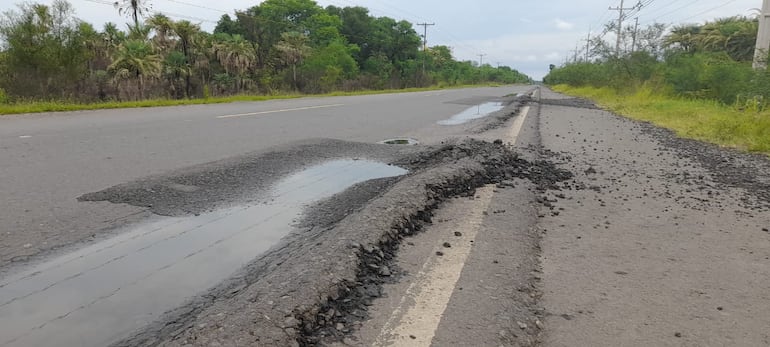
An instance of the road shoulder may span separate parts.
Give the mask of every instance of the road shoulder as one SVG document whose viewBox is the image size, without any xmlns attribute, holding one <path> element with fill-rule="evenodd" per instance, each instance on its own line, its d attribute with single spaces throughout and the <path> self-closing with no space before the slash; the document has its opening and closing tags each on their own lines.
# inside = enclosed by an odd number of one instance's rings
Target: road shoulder
<svg viewBox="0 0 770 347">
<path fill-rule="evenodd" d="M 770 320 L 770 298 L 766 290 L 770 285 L 770 235 L 765 231 L 770 221 L 762 196 L 719 179 L 728 171 L 705 165 L 693 156 L 686 156 L 646 130 L 648 126 L 619 117 L 607 112 L 563 101 L 543 105 L 541 117 L 541 134 L 544 147 L 573 158 L 566 168 L 577 173 L 576 179 L 590 189 L 571 192 L 555 205 L 565 210 L 557 215 L 545 215 L 538 224 L 543 234 L 543 304 L 547 310 L 545 346 L 705 346 L 757 346 L 770 344 L 767 327 Z M 549 93 L 545 98 L 562 99 L 559 95 Z M 734 163 L 727 161 L 723 165 L 733 167 Z"/>
</svg>

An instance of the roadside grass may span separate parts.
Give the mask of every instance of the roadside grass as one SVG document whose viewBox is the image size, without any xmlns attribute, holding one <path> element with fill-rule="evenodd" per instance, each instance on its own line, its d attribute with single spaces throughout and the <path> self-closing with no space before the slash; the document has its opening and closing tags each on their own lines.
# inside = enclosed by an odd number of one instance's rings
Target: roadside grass
<svg viewBox="0 0 770 347">
<path fill-rule="evenodd" d="M 599 105 L 611 111 L 629 118 L 648 122 L 675 131 L 680 137 L 694 139 L 751 152 L 770 154 L 770 109 L 761 112 L 740 110 L 733 106 L 728 106 L 716 101 L 673 97 L 644 86 L 631 93 L 620 93 L 611 88 L 582 87 L 578 88 L 561 85 L 551 87 L 555 91 L 570 95 L 591 99 Z"/>
<path fill-rule="evenodd" d="M 34 101 L 5 104 L 0 103 L 0 115 L 75 111 L 113 109 L 159 107 L 188 105 L 217 104 L 239 102 L 252 102 L 310 97 L 352 96 L 382 94 L 403 93 L 479 87 L 499 87 L 499 84 L 480 84 L 478 85 L 467 85 L 446 87 L 440 86 L 421 88 L 378 90 L 369 90 L 350 92 L 335 92 L 324 94 L 305 94 L 293 93 L 269 95 L 240 95 L 224 97 L 215 97 L 195 99 L 159 99 L 136 101 L 128 101 L 122 102 L 114 101 L 91 103 L 84 103 L 60 101 Z"/>
</svg>

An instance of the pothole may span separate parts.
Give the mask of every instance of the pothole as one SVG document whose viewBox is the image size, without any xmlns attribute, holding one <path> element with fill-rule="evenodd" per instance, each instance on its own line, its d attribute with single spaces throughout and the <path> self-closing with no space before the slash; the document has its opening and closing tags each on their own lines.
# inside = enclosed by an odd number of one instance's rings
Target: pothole
<svg viewBox="0 0 770 347">
<path fill-rule="evenodd" d="M 421 143 L 417 140 L 412 138 L 392 138 L 394 139 L 389 139 L 378 142 L 379 144 L 396 145 L 418 145 Z"/>
<path fill-rule="evenodd" d="M 499 111 L 505 107 L 504 102 L 486 102 L 469 108 L 462 112 L 453 116 L 446 120 L 439 121 L 438 124 L 448 126 L 459 125 L 478 119 L 486 117 L 495 112 Z"/>
<path fill-rule="evenodd" d="M 216 285 L 269 249 L 294 230 L 292 224 L 307 205 L 340 192 L 356 184 L 373 179 L 400 176 L 408 172 L 402 168 L 374 161 L 346 159 L 327 162 L 292 174 L 277 182 L 261 204 L 236 207 L 190 217 L 168 217 L 130 229 L 112 238 L 59 257 L 19 274 L 1 280 L 0 288 L 0 346 L 105 346 L 122 338 L 198 294 Z"/>
</svg>

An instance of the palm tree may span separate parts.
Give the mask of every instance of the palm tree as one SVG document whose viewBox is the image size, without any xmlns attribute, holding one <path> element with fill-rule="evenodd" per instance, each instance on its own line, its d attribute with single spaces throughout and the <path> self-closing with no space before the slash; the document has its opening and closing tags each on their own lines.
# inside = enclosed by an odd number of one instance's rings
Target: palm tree
<svg viewBox="0 0 770 347">
<path fill-rule="evenodd" d="M 178 43 L 180 48 L 187 60 L 188 65 L 193 62 L 193 53 L 194 45 L 196 42 L 201 31 L 200 26 L 192 23 L 186 20 L 177 21 L 173 26 L 173 31 L 179 39 Z M 191 76 L 188 74 L 185 79 L 186 95 L 191 95 Z"/>
<path fill-rule="evenodd" d="M 213 46 L 217 59 L 227 72 L 237 76 L 237 92 L 239 92 L 243 83 L 243 76 L 256 60 L 256 52 L 253 45 L 240 35 L 234 35 Z"/>
<path fill-rule="evenodd" d="M 113 63 L 107 68 L 114 76 L 126 79 L 135 77 L 137 81 L 137 87 L 139 98 L 144 100 L 144 86 L 145 78 L 154 78 L 159 76 L 161 68 L 160 57 L 154 53 L 151 46 L 146 42 L 139 40 L 128 40 L 122 44 L 113 57 Z"/>
<path fill-rule="evenodd" d="M 159 13 L 157 13 L 146 20 L 146 25 L 155 32 L 154 43 L 160 52 L 166 52 L 170 47 L 172 43 L 171 37 L 174 32 L 174 21 L 167 16 Z"/>
<path fill-rule="evenodd" d="M 212 72 L 211 61 L 216 59 L 214 55 L 214 36 L 202 31 L 199 36 L 199 38 L 196 43 L 196 48 L 193 53 L 193 70 L 199 74 L 203 85 L 208 85 Z"/>
<path fill-rule="evenodd" d="M 125 15 L 130 16 L 133 20 L 135 26 L 139 26 L 139 17 L 150 11 L 151 7 L 147 0 L 119 0 L 114 2 L 114 6 L 118 9 L 120 15 Z"/>
<path fill-rule="evenodd" d="M 177 82 L 189 76 L 192 72 L 186 58 L 182 52 L 178 51 L 172 51 L 167 55 L 163 65 L 163 73 L 168 79 L 173 97 L 177 98 L 179 97 L 177 89 Z M 189 97 L 189 94 L 184 96 Z"/>
<path fill-rule="evenodd" d="M 309 54 L 311 48 L 307 45 L 308 39 L 307 35 L 297 32 L 286 32 L 281 35 L 281 41 L 274 46 L 280 52 L 281 52 L 284 63 L 292 66 L 293 74 L 293 82 L 295 90 L 297 89 L 297 72 L 296 67 L 302 60 L 305 57 Z"/>
<path fill-rule="evenodd" d="M 139 23 L 138 25 L 134 25 L 128 24 L 128 38 L 131 39 L 145 41 L 149 41 L 149 37 L 152 30 L 153 29 L 149 26 Z"/>
<path fill-rule="evenodd" d="M 104 28 L 102 33 L 103 39 L 107 48 L 108 53 L 110 54 L 114 53 L 127 38 L 125 33 L 119 30 L 114 23 L 109 22 L 104 24 Z"/>
<path fill-rule="evenodd" d="M 756 41 L 756 36 L 758 29 L 758 21 L 743 17 L 730 17 L 716 20 L 716 21 L 705 24 L 702 28 L 698 37 L 698 41 L 701 47 L 707 51 L 720 52 L 727 52 L 733 60 L 742 61 L 751 61 L 753 58 L 753 54 Z"/>
<path fill-rule="evenodd" d="M 667 47 L 672 47 L 677 46 L 686 52 L 692 53 L 696 50 L 698 41 L 697 37 L 701 31 L 701 27 L 697 25 L 681 25 L 673 28 L 670 34 L 665 37 L 664 44 Z"/>
</svg>

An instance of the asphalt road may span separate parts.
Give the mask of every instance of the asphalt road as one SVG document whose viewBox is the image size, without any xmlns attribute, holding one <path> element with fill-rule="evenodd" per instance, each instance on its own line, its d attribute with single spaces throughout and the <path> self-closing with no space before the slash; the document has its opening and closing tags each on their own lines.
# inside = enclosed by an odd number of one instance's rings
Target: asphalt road
<svg viewBox="0 0 770 347">
<path fill-rule="evenodd" d="M 540 101 L 499 127 L 482 133 L 473 132 L 473 125 L 443 126 L 436 124 L 476 104 L 532 88 L 522 86 L 374 96 L 293 100 L 257 103 L 25 116 L 0 118 L 0 190 L 6 204 L 0 214 L 2 264 L 55 247 L 98 238 L 120 224 L 154 217 L 144 208 L 100 202 L 78 202 L 75 197 L 124 183 L 309 138 L 332 138 L 372 143 L 391 137 L 410 136 L 432 145 L 453 136 L 472 137 L 487 142 L 462 145 L 421 158 L 423 168 L 378 193 L 350 189 L 330 205 L 364 205 L 359 209 L 318 209 L 345 217 L 327 228 L 308 227 L 279 250 L 246 266 L 245 275 L 237 275 L 207 294 L 205 303 L 193 302 L 124 341 L 119 346 L 155 345 L 174 346 L 297 345 L 298 340 L 345 346 L 769 346 L 770 278 L 770 160 L 678 138 L 666 131 L 623 118 L 543 89 Z M 492 175 L 495 166 L 530 168 L 525 176 L 506 175 L 468 195 L 459 194 L 481 175 Z M 509 150 L 492 144 L 499 139 L 511 144 L 526 162 L 505 162 L 495 155 Z M 546 187 L 536 177 L 556 176 L 565 169 L 575 176 Z M 433 214 L 432 223 L 419 215 L 427 210 Z M 18 312 L 4 317 L 11 324 Z"/>
<path fill-rule="evenodd" d="M 121 205 L 78 202 L 76 197 L 123 183 L 198 164 L 210 162 L 309 138 L 327 138 L 366 142 L 375 142 L 397 136 L 411 136 L 426 142 L 436 141 L 446 136 L 462 134 L 463 126 L 446 127 L 435 124 L 485 100 L 526 91 L 530 86 L 465 89 L 412 93 L 346 97 L 310 98 L 247 103 L 26 115 L 0 117 L 0 192 L 4 204 L 0 214 L 0 270 L 11 262 L 23 262 L 37 255 L 85 240 L 94 239 L 117 226 L 152 217 L 145 209 Z"/>
</svg>

